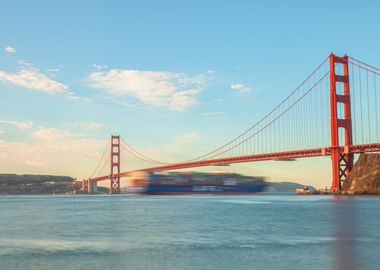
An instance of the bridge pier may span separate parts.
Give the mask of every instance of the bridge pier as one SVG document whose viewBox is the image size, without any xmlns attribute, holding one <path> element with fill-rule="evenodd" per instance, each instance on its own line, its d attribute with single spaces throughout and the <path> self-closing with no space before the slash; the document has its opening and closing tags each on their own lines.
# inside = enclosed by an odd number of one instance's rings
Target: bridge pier
<svg viewBox="0 0 380 270">
<path fill-rule="evenodd" d="M 84 193 L 92 194 L 96 194 L 97 192 L 97 182 L 95 181 L 91 181 L 91 179 L 86 179 L 82 180 L 81 194 L 86 194 Z"/>
<path fill-rule="evenodd" d="M 88 182 L 88 194 L 96 194 L 97 192 L 97 182 L 91 182 L 89 179 Z"/>
<path fill-rule="evenodd" d="M 89 180 L 87 180 L 83 179 L 82 182 L 81 192 L 86 192 L 87 191 L 88 193 L 88 186 Z"/>
</svg>

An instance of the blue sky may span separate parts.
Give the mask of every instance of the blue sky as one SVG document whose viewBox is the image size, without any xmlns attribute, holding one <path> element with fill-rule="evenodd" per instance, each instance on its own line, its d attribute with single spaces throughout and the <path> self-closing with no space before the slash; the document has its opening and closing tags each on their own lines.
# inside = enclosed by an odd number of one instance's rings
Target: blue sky
<svg viewBox="0 0 380 270">
<path fill-rule="evenodd" d="M 0 11 L 0 139 L 0 171 L 16 173 L 47 173 L 68 174 L 79 178 L 88 176 L 94 167 L 105 143 L 111 133 L 122 135 L 127 142 L 156 157 L 174 160 L 192 158 L 222 144 L 247 128 L 277 104 L 292 90 L 332 51 L 338 54 L 346 53 L 375 65 L 380 62 L 379 3 L 374 1 L 111 1 L 4 1 Z M 284 163 L 268 163 L 236 165 L 227 169 L 242 173 L 266 175 L 274 180 L 294 179 L 321 186 L 329 185 L 330 171 L 328 158 Z"/>
</svg>

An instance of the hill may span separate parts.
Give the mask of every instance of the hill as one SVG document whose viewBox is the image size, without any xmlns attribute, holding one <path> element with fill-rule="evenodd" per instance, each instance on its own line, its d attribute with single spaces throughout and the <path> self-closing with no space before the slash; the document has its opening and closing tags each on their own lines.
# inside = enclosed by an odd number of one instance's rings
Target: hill
<svg viewBox="0 0 380 270">
<path fill-rule="evenodd" d="M 265 192 L 289 192 L 294 193 L 297 188 L 302 187 L 307 187 L 312 191 L 316 190 L 316 188 L 312 186 L 305 185 L 293 182 L 266 182 L 270 185 L 266 188 Z"/>
<path fill-rule="evenodd" d="M 343 184 L 342 188 L 344 193 L 351 194 L 373 194 L 380 195 L 380 154 L 361 154 L 358 160 L 355 164 L 349 175 Z"/>
<path fill-rule="evenodd" d="M 67 176 L 40 175 L 32 175 L 0 174 L 0 194 L 64 194 L 72 192 L 74 189 L 74 183 L 75 179 L 71 177 Z"/>
</svg>

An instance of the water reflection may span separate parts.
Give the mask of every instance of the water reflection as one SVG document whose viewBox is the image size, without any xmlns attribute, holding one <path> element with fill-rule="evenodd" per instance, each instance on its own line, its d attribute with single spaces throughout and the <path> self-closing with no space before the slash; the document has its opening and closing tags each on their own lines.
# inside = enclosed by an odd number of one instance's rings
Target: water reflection
<svg viewBox="0 0 380 270">
<path fill-rule="evenodd" d="M 355 200 L 356 199 L 338 196 L 333 198 L 332 215 L 333 232 L 335 255 L 335 270 L 354 270 L 358 269 L 357 264 L 357 251 L 356 246 L 357 242 L 357 234 L 356 213 Z"/>
</svg>

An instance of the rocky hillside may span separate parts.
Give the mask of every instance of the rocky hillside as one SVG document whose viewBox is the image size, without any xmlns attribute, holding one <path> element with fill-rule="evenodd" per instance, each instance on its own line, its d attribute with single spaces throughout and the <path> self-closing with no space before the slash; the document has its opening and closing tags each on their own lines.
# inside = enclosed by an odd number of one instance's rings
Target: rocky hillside
<svg viewBox="0 0 380 270">
<path fill-rule="evenodd" d="M 74 188 L 73 186 L 74 178 L 66 176 L 37 175 L 27 175 L 5 174 L 0 174 L 0 194 L 63 194 L 67 193 L 72 192 Z"/>
<path fill-rule="evenodd" d="M 358 160 L 355 164 L 352 170 L 343 185 L 343 192 L 350 194 L 380 194 L 380 154 L 361 154 Z"/>
</svg>

